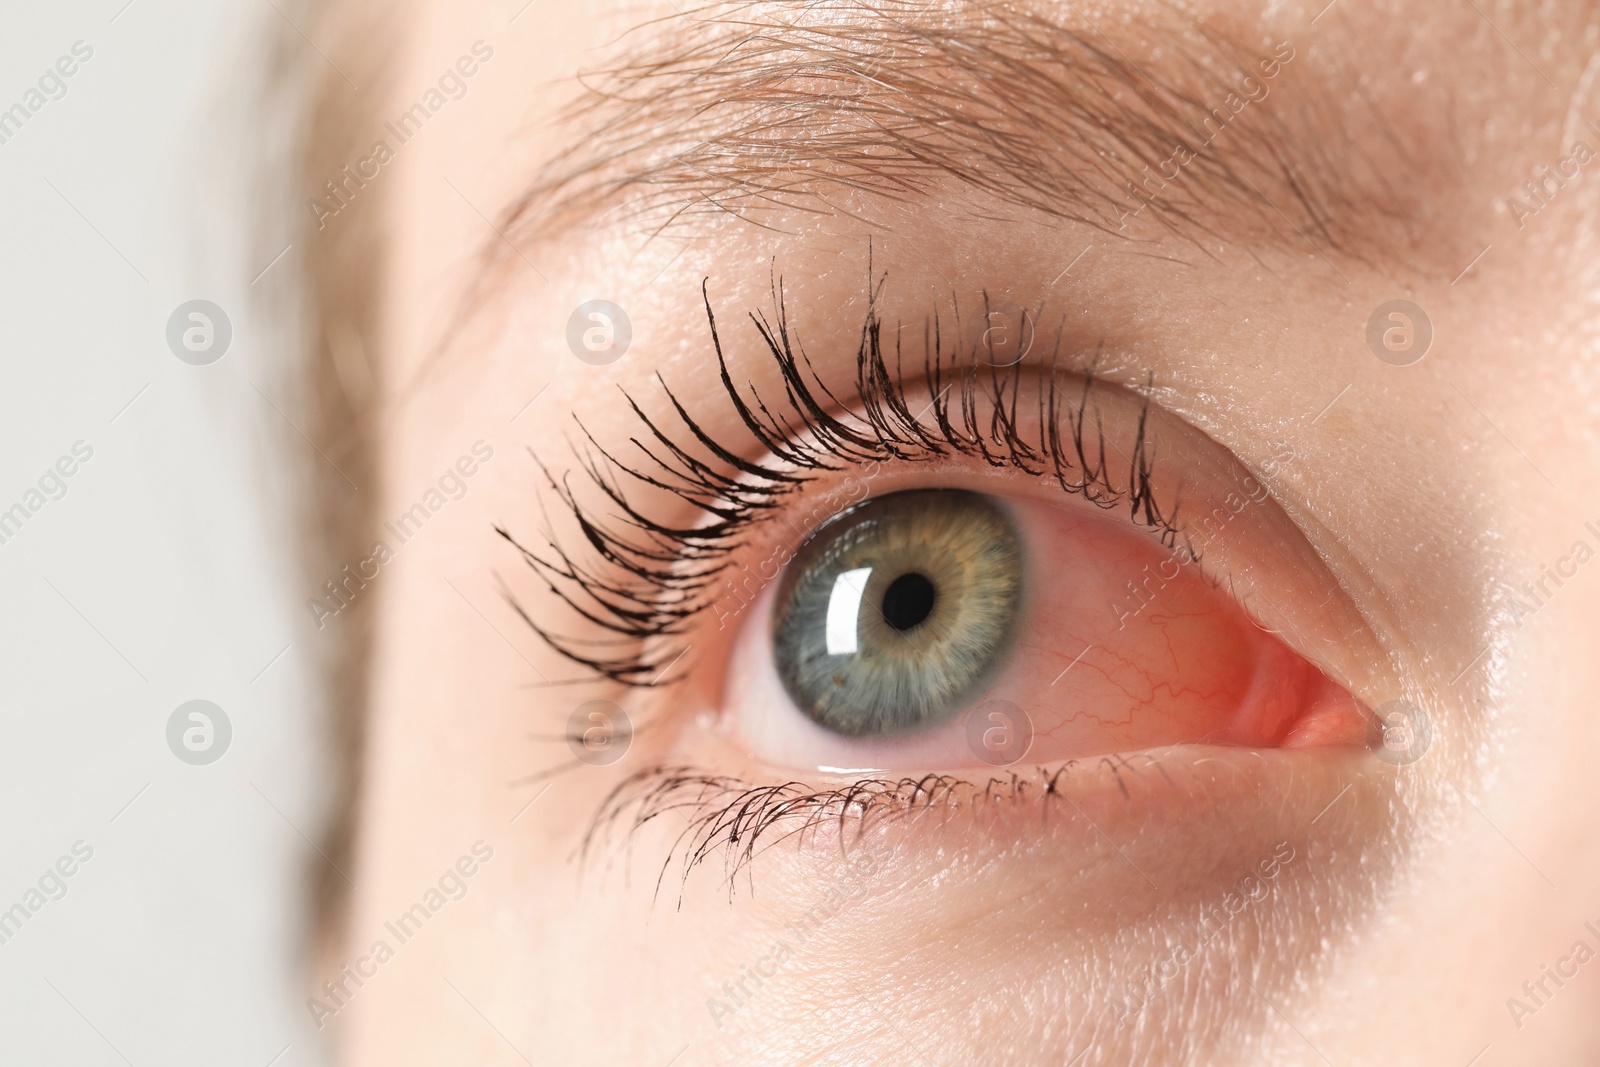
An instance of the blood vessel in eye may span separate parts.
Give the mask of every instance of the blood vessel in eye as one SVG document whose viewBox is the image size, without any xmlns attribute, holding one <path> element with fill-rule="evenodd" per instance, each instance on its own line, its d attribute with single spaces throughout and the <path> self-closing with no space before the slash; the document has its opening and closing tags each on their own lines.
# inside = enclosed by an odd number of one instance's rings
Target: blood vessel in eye
<svg viewBox="0 0 1600 1067">
<path fill-rule="evenodd" d="M 1359 703 L 1271 632 L 1258 625 L 1224 587 L 1219 587 L 1191 555 L 1080 509 L 1022 503 L 1017 509 L 1030 551 L 1029 602 L 1016 654 L 991 693 L 1027 709 L 1038 735 L 1033 759 L 1063 758 L 1198 742 L 1267 747 L 1365 743 L 1366 719 Z"/>
</svg>

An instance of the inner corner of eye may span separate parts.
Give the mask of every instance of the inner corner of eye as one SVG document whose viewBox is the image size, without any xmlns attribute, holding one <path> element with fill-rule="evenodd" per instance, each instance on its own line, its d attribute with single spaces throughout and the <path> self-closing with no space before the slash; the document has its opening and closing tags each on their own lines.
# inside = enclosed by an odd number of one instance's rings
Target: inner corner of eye
<svg viewBox="0 0 1600 1067">
<path fill-rule="evenodd" d="M 768 590 L 765 617 L 748 622 L 728 665 L 728 707 L 750 755 L 770 765 L 809 769 L 942 770 L 1056 761 L 1180 744 L 1288 747 L 1365 744 L 1368 720 L 1357 701 L 1245 612 L 1193 559 L 1108 513 L 955 488 L 891 492 L 847 509 L 809 534 Z"/>
</svg>

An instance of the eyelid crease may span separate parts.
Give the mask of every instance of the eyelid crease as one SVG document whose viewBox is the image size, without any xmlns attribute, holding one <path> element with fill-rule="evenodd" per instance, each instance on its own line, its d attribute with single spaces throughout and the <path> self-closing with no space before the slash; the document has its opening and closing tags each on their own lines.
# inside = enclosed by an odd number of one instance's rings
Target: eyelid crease
<svg viewBox="0 0 1600 1067">
<path fill-rule="evenodd" d="M 733 379 L 705 281 L 701 292 L 723 388 L 753 444 L 772 458 L 758 461 L 713 439 L 666 384 L 661 385 L 677 421 L 692 441 L 680 440 L 625 392 L 624 398 L 647 432 L 628 440 L 644 457 L 644 466 L 628 464 L 584 429 L 577 469 L 618 514 L 609 521 L 582 502 L 570 482 L 539 462 L 549 487 L 572 515 L 586 549 L 570 552 L 548 531 L 542 549 L 528 547 L 501 526 L 495 528 L 550 590 L 578 617 L 614 636 L 617 653 L 557 632 L 519 611 L 526 624 L 555 652 L 604 679 L 633 688 L 655 685 L 685 650 L 661 639 L 683 636 L 716 601 L 712 591 L 748 531 L 770 519 L 813 479 L 854 466 L 888 461 L 917 462 L 959 456 L 1053 480 L 1064 491 L 1106 509 L 1126 504 L 1133 523 L 1150 528 L 1171 548 L 1181 537 L 1173 511 L 1157 502 L 1146 436 L 1149 398 L 1141 398 L 1124 482 L 1114 471 L 1095 391 L 1107 387 L 1089 369 L 1072 395 L 1057 368 L 1061 338 L 1048 362 L 999 366 L 981 359 L 980 346 L 953 343 L 937 312 L 924 323 L 922 376 L 908 381 L 903 372 L 902 331 L 894 331 L 894 371 L 890 370 L 878 302 L 884 279 L 868 287 L 868 307 L 859 338 L 855 384 L 857 407 L 843 402 L 824 383 L 791 330 L 779 278 L 774 278 L 772 318 L 755 311 L 749 316 L 782 378 L 785 404 L 775 413 L 751 383 L 744 392 Z M 624 480 L 673 494 L 700 514 L 704 522 L 676 525 L 659 521 L 628 499 Z M 1031 442 L 1020 430 L 1018 406 L 1025 377 L 1037 379 L 1039 440 Z M 907 396 L 917 386 L 933 398 L 921 412 L 913 413 Z"/>
</svg>

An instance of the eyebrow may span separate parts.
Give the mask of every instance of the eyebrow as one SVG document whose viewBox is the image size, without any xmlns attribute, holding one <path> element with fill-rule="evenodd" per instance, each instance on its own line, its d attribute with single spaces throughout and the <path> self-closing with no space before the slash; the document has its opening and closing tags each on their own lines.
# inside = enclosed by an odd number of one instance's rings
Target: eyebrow
<svg viewBox="0 0 1600 1067">
<path fill-rule="evenodd" d="M 1252 44 L 1164 8 L 1168 18 L 1117 25 L 1120 45 L 1092 23 L 1072 27 L 1036 14 L 975 2 L 939 9 L 900 3 L 833 7 L 783 0 L 777 3 L 722 5 L 654 21 L 632 33 L 615 63 L 583 76 L 584 93 L 562 121 L 576 136 L 507 212 L 505 232 L 545 239 L 580 221 L 634 224 L 654 234 L 725 213 L 780 229 L 791 213 L 834 213 L 838 194 L 914 204 L 952 187 L 974 195 L 974 212 L 983 199 L 1122 236 L 1178 234 L 1199 244 L 1246 235 L 1262 244 L 1363 261 L 1404 253 L 1419 242 L 1413 228 L 1424 162 L 1369 100 L 1306 73 L 1306 42 L 1260 37 Z M 1140 65 L 1127 51 L 1158 56 Z"/>
</svg>

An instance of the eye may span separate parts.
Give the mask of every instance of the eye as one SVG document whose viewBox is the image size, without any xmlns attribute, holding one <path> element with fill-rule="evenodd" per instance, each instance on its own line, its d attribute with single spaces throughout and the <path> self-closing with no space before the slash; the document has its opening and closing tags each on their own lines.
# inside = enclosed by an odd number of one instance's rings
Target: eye
<svg viewBox="0 0 1600 1067">
<path fill-rule="evenodd" d="M 824 729 L 849 737 L 899 734 L 948 719 L 996 669 L 1010 649 L 1017 624 L 1024 577 L 1022 547 L 1008 514 L 992 497 L 959 489 L 894 492 L 843 513 L 809 539 L 789 567 L 774 613 L 772 653 L 786 692 L 803 713 Z"/>
<path fill-rule="evenodd" d="M 1182 745 L 1284 748 L 1367 744 L 1371 714 L 1352 694 L 1365 664 L 1360 623 L 1327 570 L 1261 481 L 1195 428 L 1119 389 L 1074 386 L 1045 372 L 1012 380 L 1013 393 L 967 400 L 969 426 L 1002 413 L 1013 458 L 1070 454 L 1077 478 L 1043 477 L 1035 462 L 995 463 L 995 448 L 916 463 L 890 460 L 862 479 L 850 465 L 790 496 L 778 520 L 741 552 L 740 581 L 723 584 L 719 624 L 738 619 L 721 648 L 701 663 L 720 739 L 759 764 L 800 773 L 928 772 L 1045 764 Z M 1050 399 L 1071 389 L 1074 409 Z"/>
<path fill-rule="evenodd" d="M 707 313 L 726 409 L 707 425 L 663 382 L 664 416 L 629 399 L 645 430 L 617 453 L 592 440 L 581 479 L 547 477 L 576 524 L 539 551 L 502 532 L 587 629 L 562 632 L 524 613 L 526 623 L 566 658 L 620 686 L 644 691 L 628 704 L 653 723 L 650 759 L 736 768 L 751 781 L 781 775 L 938 772 L 1053 763 L 1188 744 L 1282 748 L 1367 744 L 1370 711 L 1351 694 L 1389 689 L 1390 660 L 1320 550 L 1230 451 L 1138 391 L 1048 363 L 993 358 L 930 320 L 921 370 L 882 344 L 909 331 L 886 331 L 871 306 L 861 337 L 853 395 L 825 386 L 799 350 L 777 293 L 773 320 L 752 314 L 752 332 L 769 353 L 780 384 L 734 381 L 707 295 Z M 1259 470 L 1295 460 L 1286 441 Z"/>
<path fill-rule="evenodd" d="M 949 469 L 919 478 L 939 485 L 891 491 L 842 510 L 810 533 L 755 603 L 726 656 L 722 722 L 735 744 L 766 764 L 808 771 L 955 770 L 976 765 L 1037 764 L 1180 744 L 1274 747 L 1365 743 L 1365 712 L 1348 693 L 1256 620 L 1187 547 L 1167 546 L 1119 516 L 1081 500 L 1055 500 L 1027 482 Z M 1263 534 L 1247 511 L 1263 504 L 1235 496 L 1229 516 L 1236 549 Z"/>
</svg>

